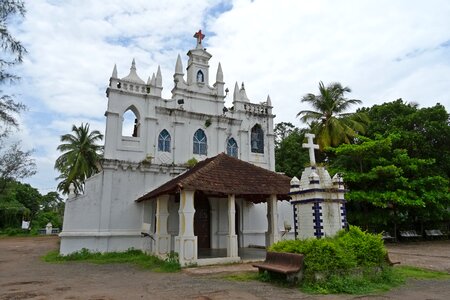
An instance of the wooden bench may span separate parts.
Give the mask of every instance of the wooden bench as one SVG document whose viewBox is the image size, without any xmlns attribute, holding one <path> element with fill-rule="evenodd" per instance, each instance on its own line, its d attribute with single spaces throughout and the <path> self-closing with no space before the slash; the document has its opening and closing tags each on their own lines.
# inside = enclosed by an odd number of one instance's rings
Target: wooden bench
<svg viewBox="0 0 450 300">
<path fill-rule="evenodd" d="M 254 265 L 252 266 L 258 268 L 260 273 L 265 271 L 283 274 L 286 275 L 287 281 L 292 282 L 301 280 L 303 273 L 303 255 L 301 254 L 274 252 L 266 252 L 266 257 L 265 262 L 252 264 Z"/>
<path fill-rule="evenodd" d="M 434 229 L 432 230 L 425 230 L 425 235 L 430 238 L 443 238 L 444 236 L 444 235 L 441 231 L 441 230 Z"/>
<path fill-rule="evenodd" d="M 388 233 L 390 232 L 384 231 L 382 233 L 382 238 L 384 241 L 395 242 L 396 240 L 396 238 L 390 235 L 392 234 Z"/>
<path fill-rule="evenodd" d="M 385 259 L 385 260 L 388 265 L 393 266 L 397 264 L 400 264 L 400 262 L 396 261 L 392 261 L 389 256 L 388 252 L 386 252 Z"/>
<path fill-rule="evenodd" d="M 411 230 L 407 231 L 400 231 L 400 235 L 402 238 L 409 239 L 417 239 L 422 237 L 421 235 L 417 234 L 415 230 Z"/>
</svg>

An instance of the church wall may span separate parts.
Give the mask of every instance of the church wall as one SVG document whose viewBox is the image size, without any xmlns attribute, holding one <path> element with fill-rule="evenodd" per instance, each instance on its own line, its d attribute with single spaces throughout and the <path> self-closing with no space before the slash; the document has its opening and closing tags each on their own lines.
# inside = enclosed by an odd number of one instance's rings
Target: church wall
<svg viewBox="0 0 450 300">
<path fill-rule="evenodd" d="M 86 184 L 86 192 L 90 192 L 73 199 L 68 199 L 66 202 L 66 207 L 64 217 L 64 222 L 63 227 L 64 231 L 71 231 L 76 232 L 89 230 L 93 228 L 99 228 L 99 220 L 98 215 L 100 214 L 101 200 L 101 188 L 103 181 L 103 173 L 99 173 L 92 177 L 89 184 Z M 81 220 L 80 216 L 86 216 L 87 221 Z"/>
<path fill-rule="evenodd" d="M 142 209 L 142 203 L 136 203 L 135 200 L 144 193 L 143 188 L 143 177 L 141 172 L 135 171 L 128 171 L 118 170 L 114 172 L 112 184 L 112 190 L 110 212 L 110 222 L 109 226 L 110 230 L 121 231 L 139 230 L 142 225 L 141 211 Z M 120 188 L 125 186 L 129 189 Z"/>
<path fill-rule="evenodd" d="M 147 250 L 150 242 L 140 237 L 142 222 L 151 223 L 151 232 L 154 232 L 154 209 L 152 205 L 148 205 L 148 209 L 144 209 L 144 203 L 136 203 L 135 200 L 149 189 L 173 178 L 169 171 L 161 172 L 143 172 L 138 169 L 132 170 L 131 166 L 123 165 L 116 168 L 107 168 L 87 180 L 84 194 L 68 200 L 66 206 L 63 230 L 61 237 L 61 253 L 65 254 L 85 248 L 94 251 L 124 251 L 132 247 L 139 249 Z M 172 204 L 171 218 L 173 226 L 168 229 L 178 234 L 178 204 Z"/>
<path fill-rule="evenodd" d="M 265 246 L 265 234 L 268 228 L 267 219 L 267 207 L 266 203 L 256 204 L 250 203 L 252 202 L 245 201 L 244 208 L 245 217 L 243 221 L 242 230 L 243 235 L 242 240 L 242 246 L 247 247 L 250 245 Z"/>
</svg>

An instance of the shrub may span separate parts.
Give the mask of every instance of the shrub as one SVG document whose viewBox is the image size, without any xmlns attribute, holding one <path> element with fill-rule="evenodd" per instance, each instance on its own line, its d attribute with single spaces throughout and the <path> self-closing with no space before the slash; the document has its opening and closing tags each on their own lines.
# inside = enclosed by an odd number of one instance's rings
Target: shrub
<svg viewBox="0 0 450 300">
<path fill-rule="evenodd" d="M 356 262 L 358 266 L 366 266 L 368 267 L 381 265 L 384 261 L 387 252 L 385 249 L 381 234 L 371 234 L 364 232 L 358 227 L 351 225 L 348 232 L 342 231 L 338 233 L 336 240 L 345 251 L 353 253 L 356 257 Z"/>
<path fill-rule="evenodd" d="M 305 281 L 321 281 L 325 279 L 329 279 L 333 276 L 360 272 L 364 272 L 364 268 L 371 268 L 383 265 L 386 252 L 381 236 L 370 234 L 362 231 L 357 227 L 351 225 L 349 231 L 342 231 L 332 238 L 297 240 L 288 240 L 279 242 L 273 245 L 269 250 L 279 252 L 300 253 L 304 255 L 304 269 Z"/>
</svg>

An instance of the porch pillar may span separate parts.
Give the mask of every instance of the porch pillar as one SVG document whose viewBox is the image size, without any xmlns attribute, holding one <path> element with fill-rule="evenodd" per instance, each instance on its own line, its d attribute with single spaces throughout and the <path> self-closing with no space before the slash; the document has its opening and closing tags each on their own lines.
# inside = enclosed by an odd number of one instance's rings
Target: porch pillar
<svg viewBox="0 0 450 300">
<path fill-rule="evenodd" d="M 266 247 L 268 247 L 277 242 L 280 241 L 280 237 L 278 227 L 278 217 L 277 200 L 277 196 L 275 195 L 270 195 L 270 197 L 267 202 L 267 214 L 268 226 L 268 230 L 266 234 Z"/>
<path fill-rule="evenodd" d="M 238 248 L 237 237 L 235 229 L 235 196 L 235 194 L 228 195 L 228 225 L 227 246 L 227 257 L 238 257 Z"/>
<path fill-rule="evenodd" d="M 195 191 L 183 190 L 182 189 L 180 197 L 179 220 L 179 235 L 175 238 L 176 242 L 176 251 L 178 252 L 180 264 L 183 266 L 191 264 L 196 263 L 197 259 L 197 238 L 194 234 L 194 216 L 195 212 L 194 203 L 194 197 Z"/>
<path fill-rule="evenodd" d="M 168 209 L 169 195 L 162 195 L 157 197 L 156 217 L 156 224 L 155 243 L 155 247 L 154 251 L 156 255 L 161 256 L 166 256 L 170 252 L 171 246 L 171 237 L 167 230 L 168 226 L 168 218 L 169 214 Z"/>
</svg>

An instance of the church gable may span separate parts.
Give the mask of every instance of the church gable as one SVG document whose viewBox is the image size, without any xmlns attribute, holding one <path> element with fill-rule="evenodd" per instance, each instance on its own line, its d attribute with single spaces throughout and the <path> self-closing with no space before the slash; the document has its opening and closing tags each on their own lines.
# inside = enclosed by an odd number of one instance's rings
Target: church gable
<svg viewBox="0 0 450 300">
<path fill-rule="evenodd" d="M 222 152 L 265 168 L 274 169 L 274 155 L 273 116 L 270 98 L 260 104 L 252 103 L 248 97 L 243 82 L 240 90 L 236 84 L 232 107 L 225 107 L 225 100 L 227 96 L 231 97 L 225 89 L 224 75 L 221 64 L 218 65 L 214 84 L 210 85 L 209 61 L 212 56 L 203 46 L 204 35 L 200 30 L 193 35 L 196 40 L 195 48 L 188 51 L 187 69 L 183 71 L 183 62 L 179 54 L 175 64 L 174 82 L 171 99 L 162 99 L 161 94 L 163 87 L 160 67 L 144 82 L 138 74 L 136 61 L 133 59 L 128 75 L 119 78 L 117 68 L 114 68 L 107 91 L 108 101 L 108 108 L 106 112 L 105 158 L 138 163 L 151 157 L 151 164 L 166 164 L 182 165 L 192 158 L 202 160 Z M 126 114 L 134 114 L 134 119 Z"/>
</svg>

